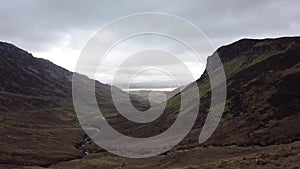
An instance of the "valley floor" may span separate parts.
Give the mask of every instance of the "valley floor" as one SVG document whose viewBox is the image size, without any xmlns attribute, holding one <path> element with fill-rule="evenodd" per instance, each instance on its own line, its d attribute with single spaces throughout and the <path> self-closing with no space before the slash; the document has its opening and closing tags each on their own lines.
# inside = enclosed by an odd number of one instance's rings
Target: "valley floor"
<svg viewBox="0 0 300 169">
<path fill-rule="evenodd" d="M 298 169 L 300 165 L 300 141 L 298 141 L 293 143 L 287 144 L 276 145 L 264 147 L 255 146 L 245 147 L 230 146 L 224 147 L 200 147 L 187 150 L 173 151 L 165 155 L 161 155 L 154 157 L 143 159 L 132 159 L 115 156 L 108 153 L 99 153 L 87 155 L 83 158 L 59 163 L 51 165 L 49 168 L 54 169 L 80 169 L 84 168 L 93 169 L 109 169 L 114 168 L 125 169 L 152 168 L 150 169 L 163 168 L 182 168 L 186 169 L 207 168 L 267 168 L 275 168 Z M 0 165 L 0 168 L 35 168 L 39 169 L 39 167 L 30 166 L 26 167 L 7 165 Z"/>
</svg>

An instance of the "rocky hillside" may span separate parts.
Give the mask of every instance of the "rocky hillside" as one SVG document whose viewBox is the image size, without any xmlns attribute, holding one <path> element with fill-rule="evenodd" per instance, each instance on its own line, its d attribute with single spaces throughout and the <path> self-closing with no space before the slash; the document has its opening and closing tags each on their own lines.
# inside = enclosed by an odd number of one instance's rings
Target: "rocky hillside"
<svg viewBox="0 0 300 169">
<path fill-rule="evenodd" d="M 214 135 L 207 144 L 234 144 L 246 146 L 255 144 L 263 146 L 275 144 L 289 143 L 300 139 L 300 131 L 296 129 L 300 127 L 300 92 L 299 88 L 300 82 L 300 38 L 281 38 L 277 39 L 255 40 L 245 39 L 219 49 L 218 52 L 224 64 L 228 87 L 226 110 L 224 113 L 223 121 Z M 200 81 L 197 82 L 201 85 Z"/>
<path fill-rule="evenodd" d="M 232 44 L 218 48 L 217 52 L 223 64 L 226 76 L 227 84 L 227 96 L 226 107 L 221 122 L 213 136 L 203 145 L 216 145 L 220 146 L 231 145 L 245 146 L 256 145 L 264 146 L 276 144 L 289 143 L 300 139 L 300 131 L 296 129 L 300 127 L 300 91 L 298 86 L 300 85 L 300 37 L 292 37 L 290 38 L 266 39 L 262 40 L 244 39 L 238 41 Z M 197 122 L 195 126 L 195 132 L 188 137 L 185 141 L 192 142 L 196 141 L 199 134 L 199 128 L 201 128 L 208 112 L 210 104 L 210 86 L 207 71 L 197 82 L 200 89 L 201 101 L 201 105 Z M 176 105 L 179 99 L 179 95 L 171 99 L 171 106 Z M 208 67 L 216 55 L 216 53 L 208 58 Z M 191 96 L 195 89 L 189 88 Z M 182 145 L 188 145 L 184 141 Z"/>
</svg>

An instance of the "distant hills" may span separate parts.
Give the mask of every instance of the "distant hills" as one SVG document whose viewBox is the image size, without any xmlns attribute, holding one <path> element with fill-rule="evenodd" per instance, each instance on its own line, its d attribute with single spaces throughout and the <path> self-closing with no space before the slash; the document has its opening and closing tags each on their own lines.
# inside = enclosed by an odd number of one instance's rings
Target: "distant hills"
<svg viewBox="0 0 300 169">
<path fill-rule="evenodd" d="M 253 39 L 243 39 L 228 45 L 220 47 L 217 51 L 223 64 L 227 80 L 227 99 L 225 111 L 220 124 L 210 139 L 201 146 L 198 142 L 198 138 L 210 106 L 210 86 L 207 71 L 195 83 L 199 86 L 200 91 L 190 87 L 186 88 L 191 98 L 194 92 L 200 92 L 201 98 L 201 105 L 196 123 L 188 136 L 177 146 L 165 155 L 143 160 L 143 168 L 194 167 L 215 168 L 219 163 L 209 163 L 209 158 L 213 159 L 217 156 L 205 157 L 208 161 L 200 163 L 193 155 L 200 155 L 204 151 L 225 154 L 219 161 L 230 152 L 235 155 L 228 157 L 232 162 L 224 162 L 225 167 L 231 168 L 238 164 L 244 164 L 245 167 L 264 163 L 254 158 L 273 160 L 269 168 L 276 168 L 273 156 L 261 157 L 248 157 L 245 153 L 265 152 L 270 154 L 271 150 L 281 151 L 285 148 L 276 145 L 286 144 L 291 147 L 299 147 L 288 154 L 278 155 L 282 166 L 290 160 L 296 158 L 299 153 L 300 125 L 300 37 L 286 37 L 282 38 L 257 40 Z M 77 120 L 72 103 L 71 81 L 72 73 L 46 60 L 35 58 L 29 53 L 9 43 L 0 42 L 0 161 L 0 168 L 12 168 L 22 166 L 35 166 L 59 168 L 70 168 L 74 167 L 95 168 L 99 167 L 106 168 L 121 167 L 133 168 L 138 162 L 121 158 L 115 161 L 113 156 L 105 152 L 91 142 L 82 130 Z M 148 124 L 136 124 L 127 120 L 116 112 L 110 97 L 110 86 L 96 82 L 96 95 L 103 108 L 108 121 L 114 128 L 125 134 L 138 137 L 149 137 L 160 133 L 167 129 L 175 120 L 180 106 L 180 92 L 168 100 L 168 106 L 160 118 Z M 145 100 L 136 96 L 132 96 L 132 101 L 139 109 L 145 109 L 149 106 Z M 190 161 L 181 164 L 178 160 L 172 160 L 184 158 L 185 151 Z M 207 62 L 208 67 L 216 56 L 216 53 L 209 57 Z M 244 163 L 235 159 L 242 155 L 246 157 Z M 73 160 L 81 158 L 82 160 L 60 163 L 66 161 Z M 127 94 L 120 91 L 121 96 Z M 86 77 L 82 76 L 85 80 L 91 80 Z M 240 148 L 230 148 L 236 145 Z M 87 152 L 93 154 L 86 156 Z M 217 147 L 204 149 L 211 146 Z"/>
</svg>

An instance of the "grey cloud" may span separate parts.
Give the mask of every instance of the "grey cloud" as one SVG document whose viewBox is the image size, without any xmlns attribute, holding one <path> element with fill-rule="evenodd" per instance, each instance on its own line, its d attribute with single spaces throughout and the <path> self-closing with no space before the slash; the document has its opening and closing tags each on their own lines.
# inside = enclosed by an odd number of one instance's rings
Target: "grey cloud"
<svg viewBox="0 0 300 169">
<path fill-rule="evenodd" d="M 45 50 L 51 45 L 57 43 L 58 39 L 65 37 L 61 34 L 69 34 L 70 30 L 75 29 L 81 29 L 96 30 L 104 24 L 109 21 L 125 15 L 137 12 L 153 11 L 160 12 L 168 12 L 182 17 L 187 19 L 204 30 L 217 44 L 219 46 L 218 38 L 222 39 L 222 43 L 227 43 L 239 37 L 259 37 L 270 36 L 297 35 L 300 27 L 298 20 L 300 13 L 298 9 L 300 2 L 296 0 L 281 1 L 279 0 L 271 0 L 264 1 L 256 0 L 252 1 L 244 0 L 240 0 L 218 1 L 214 0 L 200 1 L 195 0 L 187 1 L 180 0 L 162 1 L 155 0 L 151 1 L 140 0 L 132 1 L 102 1 L 92 0 L 88 1 L 56 0 L 46 0 L 42 1 L 36 0 L 30 0 L 24 1 L 20 0 L 0 1 L 0 18 L 2 22 L 0 29 L 0 35 L 4 40 L 16 42 L 34 51 Z"/>
<path fill-rule="evenodd" d="M 98 30 L 107 23 L 122 16 L 138 12 L 164 12 L 179 16 L 189 21 L 197 26 L 209 37 L 216 47 L 227 44 L 244 37 L 251 38 L 259 38 L 300 35 L 300 13 L 299 11 L 300 1 L 296 0 L 267 0 L 263 1 L 259 0 L 230 0 L 226 1 L 212 0 L 191 0 L 187 1 L 181 0 L 168 0 L 164 1 L 156 0 L 115 0 L 107 1 L 91 0 L 87 1 L 77 0 L 29 0 L 25 1 L 21 0 L 10 0 L 8 1 L 0 1 L 0 40 L 13 43 L 33 53 L 50 53 L 53 48 L 56 48 L 80 51 L 88 39 Z M 171 49 L 183 56 L 187 54 L 186 51 L 175 47 L 171 44 L 162 40 L 156 44 Z M 134 46 L 147 47 L 151 43 L 151 39 L 146 40 L 135 41 L 128 45 Z M 203 51 L 203 55 L 208 55 L 213 52 L 209 50 Z M 62 66 L 66 66 L 65 61 L 56 62 Z M 194 60 L 187 57 L 185 61 L 190 62 Z M 179 29 L 179 27 L 173 27 L 169 29 Z M 77 59 L 78 56 L 67 57 Z M 115 57 L 123 58 L 122 54 Z M 144 26 L 142 25 L 131 25 L 134 26 Z M 154 39 L 152 43 L 157 43 Z M 124 52 L 120 49 L 119 53 Z M 88 69 L 88 64 L 85 69 Z"/>
</svg>

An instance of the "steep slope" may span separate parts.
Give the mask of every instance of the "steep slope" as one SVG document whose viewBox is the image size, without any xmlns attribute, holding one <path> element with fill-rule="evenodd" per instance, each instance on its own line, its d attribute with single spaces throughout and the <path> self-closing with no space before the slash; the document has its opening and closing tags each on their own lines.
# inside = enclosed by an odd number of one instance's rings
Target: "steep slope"
<svg viewBox="0 0 300 169">
<path fill-rule="evenodd" d="M 72 79 L 73 73 L 66 70 L 44 59 L 34 58 L 31 54 L 8 43 L 0 42 L 0 144 L 0 164 L 29 165 L 35 165 L 46 166 L 61 161 L 69 160 L 82 157 L 88 148 L 80 146 L 86 142 L 90 142 L 81 128 L 77 120 L 74 110 L 72 100 Z M 96 95 L 102 106 L 107 108 L 105 112 L 107 116 L 111 116 L 115 110 L 112 104 L 110 91 L 112 87 L 96 82 Z M 139 108 L 147 107 L 133 96 L 133 102 Z M 80 76 L 83 81 L 91 80 L 84 76 Z M 122 96 L 126 94 L 119 89 L 119 95 Z"/>
<path fill-rule="evenodd" d="M 0 72 L 1 76 L 0 83 L 0 115 L 2 119 L 0 123 L 1 132 L 0 141 L 0 163 L 26 165 L 47 165 L 62 160 L 77 158 L 84 154 L 76 149 L 75 145 L 80 143 L 83 138 L 83 133 L 76 123 L 76 118 L 72 110 L 71 103 L 71 81 L 72 73 L 65 70 L 45 60 L 41 59 L 35 58 L 30 54 L 10 44 L 1 42 L 0 45 Z"/>
<path fill-rule="evenodd" d="M 222 48 L 218 51 L 224 63 L 228 83 L 227 108 L 224 114 L 223 122 L 218 129 L 210 143 L 215 144 L 224 144 L 251 145 L 255 144 L 264 146 L 274 144 L 289 143 L 300 139 L 300 131 L 296 129 L 300 127 L 300 92 L 299 88 L 300 82 L 300 38 L 281 38 L 273 40 L 272 39 L 260 40 L 242 40 L 227 47 Z M 232 50 L 237 52 L 236 55 L 227 52 Z M 223 143 L 219 139 L 223 138 Z"/>
<path fill-rule="evenodd" d="M 223 64 L 227 81 L 227 96 L 226 107 L 221 122 L 213 136 L 203 145 L 230 145 L 234 144 L 239 146 L 258 145 L 264 146 L 274 144 L 289 143 L 300 139 L 300 131 L 296 129 L 300 127 L 300 104 L 299 106 L 300 92 L 299 88 L 300 82 L 300 37 L 289 38 L 267 39 L 261 40 L 243 39 L 232 44 L 219 48 L 217 52 Z M 210 104 L 210 88 L 209 79 L 206 72 L 197 82 L 200 89 L 201 101 L 201 105 L 197 122 L 194 128 L 201 128 L 208 112 Z M 197 131 L 186 139 L 190 142 L 196 141 L 199 134 Z M 211 62 L 217 56 L 216 53 L 208 58 L 208 66 Z M 170 101 L 175 104 L 180 99 L 178 95 Z M 188 89 L 192 95 L 195 89 Z M 185 145 L 186 141 L 181 144 Z"/>
</svg>

